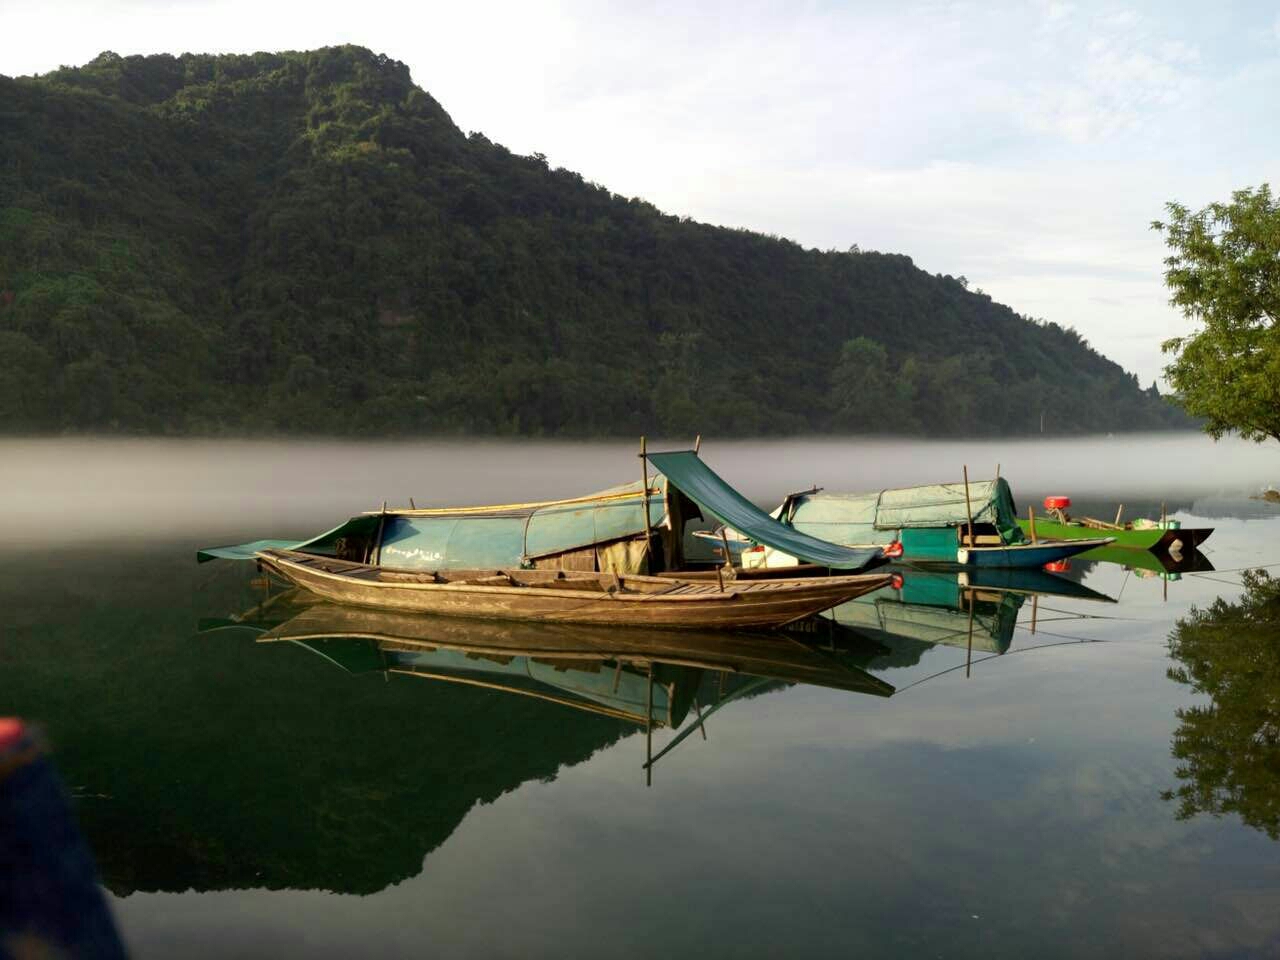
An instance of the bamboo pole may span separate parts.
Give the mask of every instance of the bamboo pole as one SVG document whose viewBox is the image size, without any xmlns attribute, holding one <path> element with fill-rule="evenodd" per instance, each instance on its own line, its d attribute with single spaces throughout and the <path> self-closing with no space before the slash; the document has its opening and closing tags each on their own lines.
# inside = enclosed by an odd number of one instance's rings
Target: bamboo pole
<svg viewBox="0 0 1280 960">
<path fill-rule="evenodd" d="M 653 665 L 651 660 L 648 669 L 648 678 L 645 719 L 646 723 L 646 787 L 651 786 L 652 780 L 652 715 L 653 693 Z"/>
<path fill-rule="evenodd" d="M 1001 463 L 997 463 L 995 474 L 995 480 L 998 481 L 1000 476 Z"/>
<path fill-rule="evenodd" d="M 720 531 L 723 549 L 724 551 L 725 565 L 731 573 L 734 568 L 726 532 L 725 528 L 722 524 Z"/>
<path fill-rule="evenodd" d="M 375 566 L 380 565 L 380 560 L 382 543 L 384 532 L 387 507 L 387 502 L 383 500 L 376 536 L 375 552 L 373 562 Z"/>
<path fill-rule="evenodd" d="M 968 544 L 971 549 L 974 545 L 974 527 L 970 496 L 969 483 L 967 473 L 967 465 L 964 465 L 963 470 L 968 526 Z"/>
<path fill-rule="evenodd" d="M 970 589 L 967 593 L 969 602 L 968 631 L 968 637 L 966 663 L 966 678 L 970 678 L 971 668 L 972 646 L 973 640 L 974 608 L 974 592 Z"/>
<path fill-rule="evenodd" d="M 699 433 L 695 439 L 694 447 L 693 449 L 695 454 L 698 454 L 700 450 L 701 439 L 701 435 Z"/>
<path fill-rule="evenodd" d="M 1029 527 L 1030 537 L 1033 545 L 1038 543 L 1036 532 L 1034 506 L 1030 504 L 1028 505 Z"/>
<path fill-rule="evenodd" d="M 651 536 L 648 485 L 647 454 L 646 437 L 642 435 L 640 439 L 640 457 L 642 465 L 642 501 L 643 519 L 645 531 L 645 552 L 646 559 L 651 552 Z"/>
<path fill-rule="evenodd" d="M 1038 608 L 1038 598 L 1039 594 L 1033 594 L 1031 626 L 1030 631 L 1033 636 L 1036 632 Z"/>
<path fill-rule="evenodd" d="M 700 707 L 699 702 L 695 694 L 693 702 L 698 725 L 704 742 L 707 740 L 707 734 Z"/>
<path fill-rule="evenodd" d="M 1118 507 L 1115 519 L 1114 524 L 1119 529 L 1121 522 L 1121 517 L 1123 509 L 1123 502 Z"/>
</svg>

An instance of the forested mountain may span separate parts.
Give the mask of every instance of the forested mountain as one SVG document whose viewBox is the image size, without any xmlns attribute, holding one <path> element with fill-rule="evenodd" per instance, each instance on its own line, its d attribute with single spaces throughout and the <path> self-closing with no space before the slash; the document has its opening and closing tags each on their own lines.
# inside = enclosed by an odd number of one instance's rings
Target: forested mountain
<svg viewBox="0 0 1280 960">
<path fill-rule="evenodd" d="M 1185 425 L 1181 415 L 1066 328 L 1028 320 L 950 277 L 928 275 L 902 255 L 807 250 L 787 240 L 691 222 L 501 147 L 478 134 L 464 135 L 432 97 L 413 85 L 406 66 L 358 47 L 342 47 L 303 53 L 126 57 L 105 52 L 89 64 L 33 78 L 0 78 L 0 429 L 158 432 L 475 433 L 564 435 L 904 431 L 951 433 L 1039 432 L 1071 432 Z"/>
</svg>

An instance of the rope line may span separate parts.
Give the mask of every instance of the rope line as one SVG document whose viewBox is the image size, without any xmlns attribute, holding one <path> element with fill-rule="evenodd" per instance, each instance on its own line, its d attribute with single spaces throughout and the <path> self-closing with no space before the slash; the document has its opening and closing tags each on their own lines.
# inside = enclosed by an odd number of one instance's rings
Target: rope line
<svg viewBox="0 0 1280 960">
<path fill-rule="evenodd" d="M 972 660 L 967 663 L 962 663 L 930 675 L 899 688 L 894 694 L 896 698 L 912 688 L 925 682 L 969 666 L 977 665 L 988 660 L 1011 656 L 1018 653 L 1023 653 L 1060 646 L 1084 644 L 1105 643 L 1110 641 L 1094 638 L 1072 638 L 1062 643 L 1040 644 L 1035 646 L 1022 648 L 1003 654 L 989 654 L 980 658 Z M 1058 634 L 1046 634 L 1050 636 L 1066 636 Z"/>
</svg>

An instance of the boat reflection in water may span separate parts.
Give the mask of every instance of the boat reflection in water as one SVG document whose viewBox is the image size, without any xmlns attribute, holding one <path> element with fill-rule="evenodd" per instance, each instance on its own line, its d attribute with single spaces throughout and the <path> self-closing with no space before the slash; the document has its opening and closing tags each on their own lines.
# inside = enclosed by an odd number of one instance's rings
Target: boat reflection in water
<svg viewBox="0 0 1280 960">
<path fill-rule="evenodd" d="M 254 629 L 259 643 L 297 645 L 354 675 L 380 673 L 509 694 L 622 721 L 646 731 L 645 769 L 650 777 L 654 763 L 693 733 L 706 737 L 705 720 L 734 701 L 786 685 L 802 684 L 882 697 L 893 695 L 895 686 L 869 671 L 913 665 L 930 646 L 944 645 L 1000 655 L 1009 649 L 1023 603 L 1046 595 L 1112 603 L 1111 598 L 1073 581 L 1037 570 L 941 571 L 901 567 L 892 585 L 835 608 L 830 614 L 804 621 L 781 633 L 672 631 L 653 629 L 604 630 L 585 625 L 461 619 L 333 604 L 297 588 L 272 596 L 241 616 L 201 623 L 204 631 L 227 627 Z M 657 753 L 653 753 L 653 731 L 664 728 L 679 732 Z"/>
<path fill-rule="evenodd" d="M 1103 548 L 1090 551 L 1077 560 L 1082 572 L 1087 571 L 1094 562 L 1117 564 L 1143 578 L 1159 577 L 1167 581 L 1179 581 L 1183 574 L 1211 572 L 1215 569 L 1210 559 L 1197 550 L 1189 550 L 1175 556 L 1169 552 L 1159 553 L 1120 548 Z"/>
<path fill-rule="evenodd" d="M 329 604 L 296 590 L 271 599 L 243 616 L 205 625 L 260 628 L 259 643 L 294 643 L 354 674 L 377 672 L 508 693 L 633 723 L 647 730 L 645 771 L 659 758 L 652 753 L 652 733 L 655 728 L 686 729 L 662 751 L 666 753 L 695 729 L 705 735 L 704 720 L 732 701 L 782 685 L 806 684 L 883 697 L 891 696 L 895 687 L 863 670 L 863 665 L 885 651 L 862 637 L 845 637 L 839 642 L 806 633 L 766 634 L 633 629 L 609 631 L 579 625 L 467 620 Z"/>
<path fill-rule="evenodd" d="M 905 654 L 914 646 L 947 645 L 984 653 L 1002 654 L 1009 651 L 1023 604 L 1030 599 L 1033 610 L 1031 628 L 1034 633 L 1036 607 L 1041 596 L 1114 603 L 1113 598 L 1071 580 L 1038 570 L 1024 569 L 1002 569 L 959 571 L 926 570 L 907 567 L 897 569 L 894 584 L 839 606 L 828 614 L 838 624 Z"/>
</svg>

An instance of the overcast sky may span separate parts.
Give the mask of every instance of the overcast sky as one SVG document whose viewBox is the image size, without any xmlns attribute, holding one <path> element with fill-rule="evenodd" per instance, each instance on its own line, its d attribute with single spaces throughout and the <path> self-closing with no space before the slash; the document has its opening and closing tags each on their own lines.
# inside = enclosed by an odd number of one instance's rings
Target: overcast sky
<svg viewBox="0 0 1280 960">
<path fill-rule="evenodd" d="M 1020 312 L 1074 326 L 1095 346 L 1149 383 L 1162 367 L 1158 341 L 1188 328 L 1168 303 L 1161 281 L 1162 242 L 1148 227 L 1168 199 L 1200 206 L 1242 187 L 1280 179 L 1280 3 L 895 2 L 819 3 L 547 3 L 213 0 L 0 1 L 0 74 L 23 75 L 87 61 L 106 48 L 125 54 L 305 49 L 344 42 L 362 44 L 404 62 L 464 131 L 479 131 L 519 153 L 537 152 L 619 193 L 643 197 L 670 213 L 782 235 L 819 248 L 861 247 L 909 254 L 923 270 L 960 275 Z"/>
</svg>

